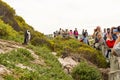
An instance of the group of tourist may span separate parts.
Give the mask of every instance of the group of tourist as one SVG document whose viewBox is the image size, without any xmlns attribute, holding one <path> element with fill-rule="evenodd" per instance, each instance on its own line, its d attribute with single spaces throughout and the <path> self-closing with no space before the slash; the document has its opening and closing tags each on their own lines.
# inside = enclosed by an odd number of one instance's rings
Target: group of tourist
<svg viewBox="0 0 120 80">
<path fill-rule="evenodd" d="M 52 34 L 54 34 L 54 37 L 60 36 L 64 38 L 70 37 L 73 38 L 78 39 L 79 36 L 80 38 L 80 41 L 85 43 L 89 45 L 88 34 L 87 30 L 82 29 L 84 30 L 82 32 L 82 36 L 81 38 L 78 31 L 76 27 L 74 31 L 72 30 L 65 29 L 65 30 L 60 28 L 59 31 L 56 31 Z"/>
<path fill-rule="evenodd" d="M 119 56 L 120 54 L 119 54 L 120 52 L 118 52 L 118 48 L 120 48 L 120 26 L 116 27 L 108 28 L 104 28 L 103 33 L 100 26 L 97 26 L 94 30 L 93 35 L 91 36 L 94 42 L 93 43 L 93 47 L 98 50 L 101 50 L 103 54 L 106 58 L 109 58 L 109 56 L 111 52 L 115 54 L 113 55 Z M 60 28 L 59 31 L 54 32 L 54 37 L 61 36 L 64 38 L 71 37 L 76 39 L 81 40 L 79 41 L 89 45 L 90 38 L 90 34 L 89 36 L 87 30 L 84 30 L 83 28 L 82 33 L 81 35 L 83 35 L 78 39 L 79 35 L 80 36 L 76 27 L 74 31 L 72 30 L 64 29 L 66 30 L 64 30 Z"/>
<path fill-rule="evenodd" d="M 60 27 L 59 31 L 55 31 L 53 34 L 54 34 L 54 37 L 61 36 L 64 38 L 70 37 L 74 38 L 73 37 L 77 39 L 78 39 L 79 34 L 77 29 L 76 27 L 74 31 L 72 30 L 65 29 L 65 30 L 61 28 Z"/>
<path fill-rule="evenodd" d="M 101 31 L 101 27 L 99 26 L 97 26 L 95 30 L 94 28 L 94 32 L 92 36 L 94 39 L 94 48 L 99 49 L 97 50 L 102 50 L 103 53 L 106 58 L 109 58 L 110 53 L 112 52 L 115 56 L 119 56 L 120 54 L 120 52 L 117 51 L 120 51 L 120 26 L 117 27 L 107 28 L 108 29 L 104 28 L 104 32 Z"/>
</svg>

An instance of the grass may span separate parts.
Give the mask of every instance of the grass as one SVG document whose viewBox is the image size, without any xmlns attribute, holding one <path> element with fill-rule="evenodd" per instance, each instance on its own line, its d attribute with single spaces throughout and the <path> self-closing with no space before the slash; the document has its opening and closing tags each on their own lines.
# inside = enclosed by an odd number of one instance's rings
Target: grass
<svg viewBox="0 0 120 80">
<path fill-rule="evenodd" d="M 94 64 L 98 67 L 101 68 L 105 68 L 109 66 L 109 65 L 106 61 L 105 57 L 103 56 L 101 51 L 98 51 L 93 48 L 92 47 L 78 41 L 79 40 L 71 39 L 65 39 L 57 37 L 58 38 L 56 38 L 53 40 L 54 44 L 53 48 L 55 49 L 53 50 L 59 54 L 56 55 L 60 56 L 64 53 L 66 53 L 66 54 L 74 56 L 78 55 L 80 55 L 76 57 L 80 58 L 82 57 Z"/>
<path fill-rule="evenodd" d="M 96 68 L 92 66 L 91 66 L 85 62 L 81 62 L 81 63 L 77 65 L 77 66 L 73 68 L 72 75 L 75 80 L 101 80 L 101 75 L 100 71 Z"/>
<path fill-rule="evenodd" d="M 51 54 L 49 49 L 45 47 L 41 47 L 27 46 L 30 48 L 35 51 L 35 52 L 39 57 L 40 58 L 44 60 L 45 64 L 46 65 L 44 65 L 37 64 L 30 62 L 34 60 L 34 59 L 29 51 L 25 49 L 19 48 L 21 49 L 14 50 L 8 53 L 2 54 L 0 54 L 0 64 L 5 65 L 3 66 L 8 67 L 6 68 L 12 72 L 12 73 L 8 75 L 9 74 L 5 74 L 1 76 L 6 80 L 72 80 L 72 77 L 66 74 L 65 73 L 62 69 L 62 67 L 58 61 L 57 58 L 56 58 Z M 16 64 L 20 64 L 19 63 L 23 64 L 23 65 L 31 68 L 33 70 L 30 70 L 26 68 L 24 69 L 16 66 Z"/>
<path fill-rule="evenodd" d="M 42 48 L 36 47 L 31 46 L 31 47 L 29 45 L 29 48 L 31 48 L 35 51 L 37 55 L 38 55 L 44 59 L 46 64 L 47 64 L 48 69 L 46 73 L 44 74 L 48 79 L 49 80 L 72 80 L 71 76 L 68 75 L 64 73 L 61 67 L 62 67 L 60 63 L 58 62 L 57 58 L 54 58 L 56 57 L 51 54 L 49 49 L 45 47 L 40 47 Z"/>
</svg>

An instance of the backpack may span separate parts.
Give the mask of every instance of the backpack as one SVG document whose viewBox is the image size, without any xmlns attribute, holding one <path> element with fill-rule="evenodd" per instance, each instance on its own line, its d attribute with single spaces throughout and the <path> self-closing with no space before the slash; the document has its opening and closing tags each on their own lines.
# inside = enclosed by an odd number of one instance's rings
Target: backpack
<svg viewBox="0 0 120 80">
<path fill-rule="evenodd" d="M 106 33 L 103 37 L 103 38 L 106 42 L 107 36 L 107 35 Z"/>
<path fill-rule="evenodd" d="M 96 36 L 95 39 L 95 43 L 98 43 L 99 41 L 98 37 L 97 39 L 98 32 L 94 35 Z"/>
<path fill-rule="evenodd" d="M 78 35 L 78 31 L 74 31 L 74 35 Z"/>
</svg>

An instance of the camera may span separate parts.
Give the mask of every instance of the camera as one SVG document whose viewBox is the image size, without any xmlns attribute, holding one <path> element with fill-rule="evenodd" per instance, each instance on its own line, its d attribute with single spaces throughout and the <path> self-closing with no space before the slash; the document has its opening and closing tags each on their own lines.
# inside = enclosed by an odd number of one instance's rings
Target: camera
<svg viewBox="0 0 120 80">
<path fill-rule="evenodd" d="M 117 27 L 118 31 L 119 33 L 120 31 L 120 26 Z"/>
<path fill-rule="evenodd" d="M 118 32 L 118 30 L 119 29 L 115 28 L 114 27 L 113 32 Z"/>
<path fill-rule="evenodd" d="M 113 32 L 120 32 L 120 26 L 119 26 L 115 28 L 114 27 Z"/>
</svg>

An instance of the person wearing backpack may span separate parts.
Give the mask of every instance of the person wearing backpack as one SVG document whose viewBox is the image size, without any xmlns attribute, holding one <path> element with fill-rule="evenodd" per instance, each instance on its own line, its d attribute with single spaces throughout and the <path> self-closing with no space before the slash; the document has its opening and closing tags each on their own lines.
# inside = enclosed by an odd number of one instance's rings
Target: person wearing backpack
<svg viewBox="0 0 120 80">
<path fill-rule="evenodd" d="M 120 70 L 120 61 L 119 63 L 120 55 L 120 30 L 118 25 L 117 29 L 114 29 L 113 31 L 117 36 L 117 38 L 112 49 L 112 52 L 110 53 L 112 53 L 110 57 L 110 71 L 116 71 Z M 114 73 L 110 74 L 108 75 L 110 76 Z M 120 80 L 120 76 L 119 78 L 116 79 Z"/>
<path fill-rule="evenodd" d="M 88 34 L 84 32 L 83 35 L 82 39 L 83 43 L 90 45 L 89 44 L 87 35 Z"/>
<path fill-rule="evenodd" d="M 120 57 L 120 26 L 118 26 L 117 29 L 113 30 L 116 31 L 117 38 L 115 42 L 114 46 L 112 50 L 113 55 L 119 57 Z"/>
<path fill-rule="evenodd" d="M 108 58 L 108 57 L 111 52 L 111 50 L 113 47 L 117 38 L 116 34 L 118 31 L 116 27 L 112 27 L 110 31 L 110 28 L 107 28 L 107 33 L 106 37 L 107 35 L 106 43 L 108 47 L 107 50 L 106 58 Z"/>
<path fill-rule="evenodd" d="M 78 34 L 79 36 L 77 28 L 75 28 L 74 33 L 75 38 L 78 39 Z"/>
<path fill-rule="evenodd" d="M 102 34 L 100 26 L 97 26 L 95 30 L 94 28 L 94 32 L 92 36 L 94 39 L 94 48 L 97 48 L 95 49 L 100 50 L 99 48 L 100 44 L 99 43 L 101 40 L 100 41 Z"/>
<path fill-rule="evenodd" d="M 116 33 L 118 31 L 116 27 L 112 27 L 110 31 L 110 28 L 107 28 L 107 33 L 106 37 L 107 35 L 106 43 L 109 48 L 113 48 L 115 42 L 117 38 Z"/>
<path fill-rule="evenodd" d="M 104 31 L 102 35 L 103 35 L 103 38 L 106 42 L 107 37 L 105 36 L 107 35 L 106 28 L 104 28 Z"/>
<path fill-rule="evenodd" d="M 88 33 L 86 29 L 84 33 L 86 34 L 86 37 L 88 37 Z"/>
</svg>

